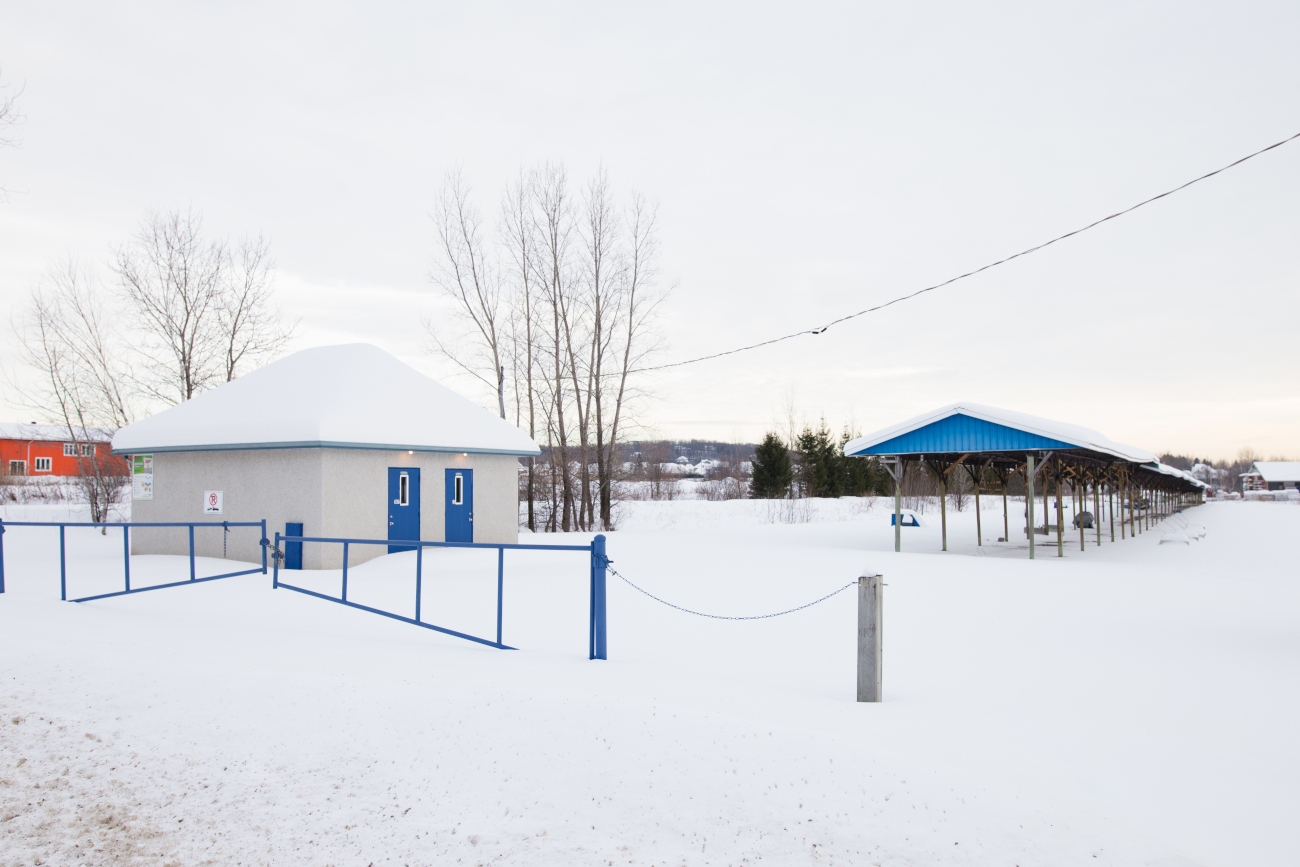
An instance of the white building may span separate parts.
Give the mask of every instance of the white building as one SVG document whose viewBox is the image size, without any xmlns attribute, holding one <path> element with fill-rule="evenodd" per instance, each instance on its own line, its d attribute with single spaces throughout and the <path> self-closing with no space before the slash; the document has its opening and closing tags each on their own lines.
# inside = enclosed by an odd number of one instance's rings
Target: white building
<svg viewBox="0 0 1300 867">
<path fill-rule="evenodd" d="M 354 344 L 304 350 L 119 431 L 112 440 L 113 453 L 131 456 L 133 467 L 132 521 L 266 521 L 268 533 L 373 539 L 513 543 L 518 541 L 518 458 L 541 453 L 536 444 L 522 431 L 372 345 Z M 188 533 L 184 528 L 140 529 L 132 532 L 133 553 L 188 553 Z M 340 568 L 342 545 L 309 543 L 286 550 L 292 568 Z M 226 537 L 226 555 L 234 560 L 261 561 L 256 531 L 241 530 Z M 199 556 L 223 556 L 222 531 L 199 529 L 194 539 Z M 358 563 L 403 546 L 352 545 L 349 563 Z"/>
</svg>

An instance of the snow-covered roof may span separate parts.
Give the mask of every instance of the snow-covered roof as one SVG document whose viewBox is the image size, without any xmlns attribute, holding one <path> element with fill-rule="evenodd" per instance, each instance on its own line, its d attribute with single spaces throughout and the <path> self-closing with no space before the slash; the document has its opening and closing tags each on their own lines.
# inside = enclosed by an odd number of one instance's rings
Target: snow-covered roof
<svg viewBox="0 0 1300 867">
<path fill-rule="evenodd" d="M 1206 489 L 1210 489 L 1209 485 L 1187 472 L 1163 463 L 1157 460 L 1151 463 L 1143 465 L 1145 469 L 1165 475 L 1178 478 L 1196 487 Z"/>
<path fill-rule="evenodd" d="M 371 344 L 348 344 L 303 350 L 118 431 L 111 441 L 115 454 L 179 451 L 319 447 L 525 455 L 539 455 L 539 447 L 515 426 L 461 396 Z"/>
<path fill-rule="evenodd" d="M 1143 449 L 1118 443 L 1093 430 L 1076 425 L 1042 418 L 1014 411 L 967 402 L 960 402 L 943 407 L 849 442 L 844 447 L 844 454 L 853 454 L 955 415 L 962 415 L 1064 442 L 1076 447 L 1089 449 L 1139 463 L 1149 463 L 1157 461 L 1154 454 Z"/>
<path fill-rule="evenodd" d="M 1300 462 L 1292 461 L 1255 461 L 1254 467 L 1267 482 L 1300 482 Z"/>
<path fill-rule="evenodd" d="M 14 440 L 38 442 L 61 442 L 84 441 L 107 442 L 112 434 L 105 430 L 94 428 L 85 429 L 84 433 L 78 430 L 75 436 L 70 434 L 68 428 L 62 425 L 11 423 L 0 423 L 0 440 Z"/>
</svg>

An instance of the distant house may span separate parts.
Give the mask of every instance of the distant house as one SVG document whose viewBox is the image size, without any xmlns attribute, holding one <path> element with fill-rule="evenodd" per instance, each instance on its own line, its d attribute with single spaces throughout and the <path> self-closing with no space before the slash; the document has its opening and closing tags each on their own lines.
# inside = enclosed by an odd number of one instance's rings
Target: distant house
<svg viewBox="0 0 1300 867">
<path fill-rule="evenodd" d="M 393 545 L 351 545 L 349 562 L 355 564 L 387 552 L 409 550 L 401 541 L 518 542 L 518 458 L 541 453 L 531 438 L 514 426 L 372 345 L 355 344 L 303 350 L 116 432 L 113 453 L 132 456 L 132 520 L 146 522 L 267 521 L 267 534 L 391 540 Z M 224 538 L 223 532 L 201 531 L 194 536 L 197 554 L 260 561 L 257 534 L 246 530 Z M 340 568 L 343 555 L 342 544 L 295 543 L 285 551 L 289 568 Z M 185 530 L 141 529 L 131 535 L 133 553 L 182 555 L 189 550 Z"/>
<path fill-rule="evenodd" d="M 1256 461 L 1249 472 L 1241 475 L 1243 492 L 1295 490 L 1300 486 L 1300 461 Z"/>
<path fill-rule="evenodd" d="M 100 460 L 109 454 L 109 432 L 100 430 L 89 430 L 86 436 L 74 437 L 65 426 L 15 423 L 0 423 L 0 473 L 10 477 L 67 477 L 80 475 L 82 463 L 88 458 Z"/>
</svg>

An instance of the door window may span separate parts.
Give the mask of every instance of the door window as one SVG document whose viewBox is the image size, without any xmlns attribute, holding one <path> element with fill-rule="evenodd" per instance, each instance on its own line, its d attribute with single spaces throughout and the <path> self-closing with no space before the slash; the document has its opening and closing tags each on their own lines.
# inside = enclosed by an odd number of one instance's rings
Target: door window
<svg viewBox="0 0 1300 867">
<path fill-rule="evenodd" d="M 454 478 L 453 505 L 463 505 L 463 474 L 457 473 Z"/>
<path fill-rule="evenodd" d="M 399 494 L 398 503 L 401 507 L 409 505 L 409 475 L 405 472 L 401 472 L 399 478 Z"/>
</svg>

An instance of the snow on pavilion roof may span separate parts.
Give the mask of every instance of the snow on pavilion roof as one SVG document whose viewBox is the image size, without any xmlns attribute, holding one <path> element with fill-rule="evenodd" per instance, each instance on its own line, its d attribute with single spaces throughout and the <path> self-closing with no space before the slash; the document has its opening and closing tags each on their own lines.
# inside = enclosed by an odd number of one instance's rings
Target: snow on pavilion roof
<svg viewBox="0 0 1300 867">
<path fill-rule="evenodd" d="M 1158 463 L 1155 455 L 1143 449 L 1118 443 L 1091 429 L 985 405 L 963 402 L 952 404 L 851 441 L 844 446 L 845 455 L 866 455 L 966 453 L 1083 448 L 1138 463 Z"/>
<path fill-rule="evenodd" d="M 348 344 L 303 350 L 118 431 L 112 442 L 114 454 L 135 454 L 149 452 L 315 447 L 474 453 L 527 456 L 541 453 L 537 445 L 518 428 L 421 373 L 381 349 L 368 344 Z"/>
<path fill-rule="evenodd" d="M 1300 462 L 1294 461 L 1256 461 L 1253 466 L 1267 482 L 1300 482 Z"/>
</svg>

